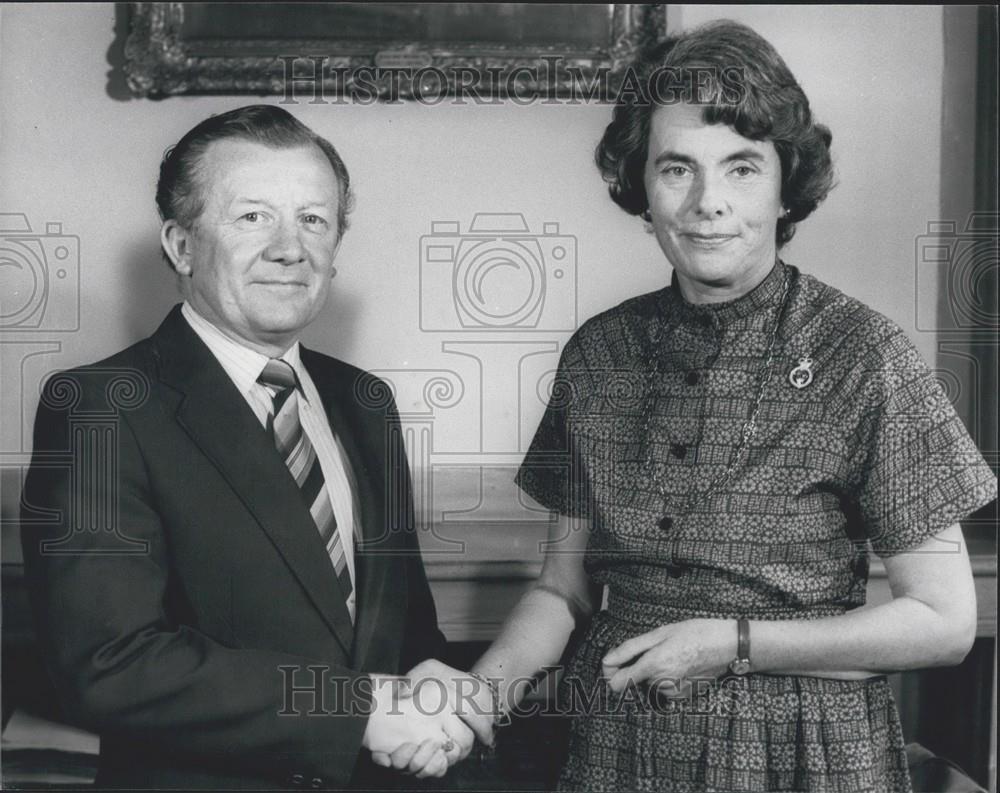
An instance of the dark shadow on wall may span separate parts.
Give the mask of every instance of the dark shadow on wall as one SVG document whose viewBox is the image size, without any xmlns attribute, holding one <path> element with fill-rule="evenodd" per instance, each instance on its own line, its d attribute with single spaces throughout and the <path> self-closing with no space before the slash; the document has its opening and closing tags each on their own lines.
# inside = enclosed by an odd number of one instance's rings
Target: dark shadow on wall
<svg viewBox="0 0 1000 793">
<path fill-rule="evenodd" d="M 992 337 L 976 339 L 971 351 L 984 374 L 980 379 L 977 397 L 980 403 L 977 437 L 993 454 L 992 462 L 995 474 L 1000 463 L 1000 426 L 998 422 L 998 389 L 1000 385 L 998 354 L 1000 347 L 1000 293 L 998 259 L 998 155 L 998 50 L 998 26 L 1000 15 L 996 6 L 979 6 L 978 12 L 977 89 L 975 209 L 993 220 L 992 241 L 987 274 L 981 286 L 988 307 L 985 313 L 992 318 Z M 994 502 L 992 516 L 995 530 L 997 513 Z"/>
<path fill-rule="evenodd" d="M 125 282 L 123 292 L 129 297 L 118 309 L 123 319 L 126 332 L 125 347 L 149 335 L 158 327 L 173 305 L 183 300 L 175 275 L 161 256 L 158 238 L 146 239 L 133 239 L 123 258 L 126 265 L 120 276 Z M 151 194 L 149 199 L 152 204 L 153 198 Z M 108 354 L 115 352 L 109 349 Z"/>
<path fill-rule="evenodd" d="M 932 232 L 927 236 L 952 252 L 941 261 L 926 261 L 920 254 L 924 249 L 918 239 L 915 267 L 937 267 L 938 310 L 933 327 L 920 327 L 937 335 L 937 369 L 957 411 L 996 473 L 1000 447 L 997 435 L 997 381 L 1000 320 L 998 308 L 997 224 L 997 7 L 946 6 L 943 11 L 944 62 L 942 112 L 940 218 L 927 220 L 939 224 L 938 240 Z M 992 773 L 991 705 L 995 707 L 995 640 L 981 637 L 962 666 L 908 673 L 902 676 L 900 706 L 906 737 L 959 764 L 983 785 Z M 970 546 L 984 546 L 996 553 L 997 505 L 995 500 L 962 524 Z"/>
<path fill-rule="evenodd" d="M 936 333 L 939 372 L 952 382 L 953 402 L 972 436 L 996 471 L 999 447 L 997 435 L 997 335 L 1000 330 L 997 255 L 997 9 L 993 7 L 946 6 L 944 10 L 944 57 L 941 156 L 940 218 L 927 220 L 938 225 L 938 232 L 927 237 L 951 252 L 939 261 L 926 261 L 924 245 L 918 239 L 916 268 L 936 267 L 938 298 L 936 322 L 920 329 Z"/>
<path fill-rule="evenodd" d="M 354 365 L 364 368 L 364 362 L 350 359 L 348 352 L 357 347 L 358 306 L 356 301 L 352 299 L 339 288 L 338 278 L 334 277 L 331 287 L 328 302 L 317 318 L 302 336 L 302 343 L 309 348 L 319 352 L 346 360 Z M 337 258 L 338 263 L 343 260 L 345 267 L 351 267 L 350 262 L 342 254 Z M 378 299 L 376 294 L 365 295 L 365 299 Z M 393 312 L 387 311 L 386 316 L 391 316 Z"/>
</svg>

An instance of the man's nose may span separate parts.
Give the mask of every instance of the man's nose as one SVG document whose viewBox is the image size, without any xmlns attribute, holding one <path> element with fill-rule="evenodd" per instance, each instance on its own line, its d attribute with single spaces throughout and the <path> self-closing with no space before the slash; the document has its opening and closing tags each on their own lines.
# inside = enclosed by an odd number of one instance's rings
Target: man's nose
<svg viewBox="0 0 1000 793">
<path fill-rule="evenodd" d="M 285 264 L 296 264 L 304 259 L 304 249 L 300 236 L 300 229 L 296 223 L 288 222 L 283 222 L 277 225 L 265 251 L 265 257 L 269 260 Z"/>
<path fill-rule="evenodd" d="M 727 194 L 723 180 L 710 174 L 701 174 L 697 180 L 694 187 L 693 205 L 696 212 L 699 216 L 711 218 L 724 216 L 729 210 L 729 204 Z"/>
</svg>

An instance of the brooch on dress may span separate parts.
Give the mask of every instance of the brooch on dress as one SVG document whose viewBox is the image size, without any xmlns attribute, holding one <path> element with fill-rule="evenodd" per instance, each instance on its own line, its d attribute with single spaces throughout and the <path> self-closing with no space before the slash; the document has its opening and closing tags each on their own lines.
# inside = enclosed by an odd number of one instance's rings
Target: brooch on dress
<svg viewBox="0 0 1000 793">
<path fill-rule="evenodd" d="M 789 381 L 791 385 L 798 389 L 804 388 L 810 385 L 813 379 L 813 373 L 811 368 L 813 364 L 813 360 L 809 357 L 799 358 L 798 365 L 789 372 Z"/>
</svg>

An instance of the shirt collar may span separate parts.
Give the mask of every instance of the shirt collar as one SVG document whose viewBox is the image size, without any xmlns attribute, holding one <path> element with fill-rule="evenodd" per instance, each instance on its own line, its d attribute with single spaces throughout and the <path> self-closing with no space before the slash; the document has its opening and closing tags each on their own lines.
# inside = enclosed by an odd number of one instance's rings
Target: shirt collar
<svg viewBox="0 0 1000 793">
<path fill-rule="evenodd" d="M 182 314 L 193 329 L 219 361 L 227 373 L 244 395 L 249 394 L 252 388 L 258 384 L 257 380 L 269 358 L 261 353 L 243 345 L 227 336 L 214 324 L 198 313 L 186 300 L 182 306 Z M 299 342 L 297 341 L 279 357 L 293 367 L 301 383 L 303 374 Z"/>
</svg>

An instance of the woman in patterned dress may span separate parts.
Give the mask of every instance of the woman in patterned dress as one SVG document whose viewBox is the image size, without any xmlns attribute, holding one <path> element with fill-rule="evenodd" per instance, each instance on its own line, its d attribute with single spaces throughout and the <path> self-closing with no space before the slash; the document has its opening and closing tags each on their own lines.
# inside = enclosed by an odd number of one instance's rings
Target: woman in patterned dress
<svg viewBox="0 0 1000 793">
<path fill-rule="evenodd" d="M 564 348 L 551 401 L 518 476 L 519 486 L 555 514 L 543 571 L 474 671 L 498 681 L 497 697 L 510 709 L 520 700 L 531 676 L 570 649 L 561 698 L 574 713 L 569 754 L 560 782 L 561 789 L 689 791 L 909 791 L 899 719 L 885 672 L 961 662 L 975 637 L 976 609 L 971 570 L 958 521 L 995 497 L 997 482 L 918 353 L 897 326 L 860 302 L 780 261 L 776 253 L 831 188 L 830 132 L 812 120 L 806 97 L 772 46 L 746 27 L 723 21 L 657 45 L 633 66 L 644 85 L 680 84 L 684 101 L 620 101 L 596 155 L 614 201 L 650 226 L 674 271 L 670 287 L 629 300 L 587 321 Z M 892 590 L 892 602 L 864 609 L 870 551 L 883 558 Z M 452 673 L 431 662 L 416 675 Z M 608 588 L 604 611 L 595 593 Z M 741 624 L 751 642 L 738 641 Z"/>
</svg>

